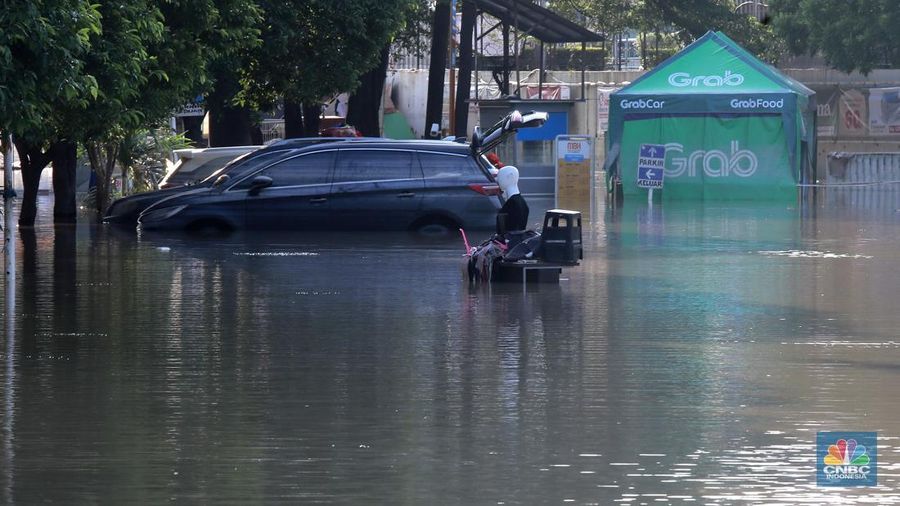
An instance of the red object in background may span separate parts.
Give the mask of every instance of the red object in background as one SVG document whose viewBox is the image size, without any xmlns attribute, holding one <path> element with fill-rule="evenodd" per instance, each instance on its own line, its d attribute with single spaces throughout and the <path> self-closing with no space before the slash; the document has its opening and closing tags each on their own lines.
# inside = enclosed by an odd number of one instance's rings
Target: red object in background
<svg viewBox="0 0 900 506">
<path fill-rule="evenodd" d="M 347 125 L 343 125 L 341 126 L 337 126 L 325 128 L 320 130 L 319 135 L 323 137 L 362 137 L 363 135 L 355 129 L 355 127 Z"/>
<path fill-rule="evenodd" d="M 492 152 L 486 155 L 488 161 L 498 169 L 504 167 L 504 164 L 500 161 L 499 157 L 496 153 Z"/>
<path fill-rule="evenodd" d="M 468 188 L 480 194 L 488 196 L 499 195 L 501 194 L 501 190 L 499 186 L 495 184 L 472 183 L 468 184 Z"/>
</svg>

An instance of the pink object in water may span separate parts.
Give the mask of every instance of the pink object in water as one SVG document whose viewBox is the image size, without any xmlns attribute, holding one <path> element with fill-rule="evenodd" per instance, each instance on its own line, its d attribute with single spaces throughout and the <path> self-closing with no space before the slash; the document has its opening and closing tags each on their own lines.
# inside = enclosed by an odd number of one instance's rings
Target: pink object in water
<svg viewBox="0 0 900 506">
<path fill-rule="evenodd" d="M 463 229 L 461 227 L 459 230 L 461 234 L 466 249 L 466 253 L 467 255 L 471 255 L 471 248 L 466 235 Z"/>
</svg>

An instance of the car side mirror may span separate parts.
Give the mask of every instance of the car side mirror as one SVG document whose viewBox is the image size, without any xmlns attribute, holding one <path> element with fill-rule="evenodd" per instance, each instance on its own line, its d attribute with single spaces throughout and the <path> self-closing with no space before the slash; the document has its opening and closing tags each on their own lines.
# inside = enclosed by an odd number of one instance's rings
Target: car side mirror
<svg viewBox="0 0 900 506">
<path fill-rule="evenodd" d="M 261 190 L 270 186 L 273 184 L 272 178 L 264 175 L 260 175 L 255 177 L 251 180 L 251 184 L 247 194 L 252 195 L 258 195 L 261 191 Z"/>
<path fill-rule="evenodd" d="M 231 177 L 226 174 L 221 174 L 213 183 L 213 187 L 218 187 L 222 185 L 227 182 L 230 178 Z"/>
</svg>

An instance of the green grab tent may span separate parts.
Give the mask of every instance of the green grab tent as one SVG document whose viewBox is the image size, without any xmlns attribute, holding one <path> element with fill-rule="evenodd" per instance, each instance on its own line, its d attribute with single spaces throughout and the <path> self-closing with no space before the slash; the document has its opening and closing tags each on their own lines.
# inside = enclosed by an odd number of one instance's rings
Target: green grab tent
<svg viewBox="0 0 900 506">
<path fill-rule="evenodd" d="M 646 158 L 641 158 L 641 145 L 664 146 L 664 178 L 663 199 L 765 200 L 795 198 L 797 184 L 807 182 L 814 172 L 816 103 L 813 91 L 756 58 L 722 33 L 711 31 L 632 83 L 611 94 L 606 158 L 607 186 L 612 191 L 614 179 L 620 180 L 625 197 L 644 194 L 637 182 L 639 164 L 646 166 Z"/>
</svg>

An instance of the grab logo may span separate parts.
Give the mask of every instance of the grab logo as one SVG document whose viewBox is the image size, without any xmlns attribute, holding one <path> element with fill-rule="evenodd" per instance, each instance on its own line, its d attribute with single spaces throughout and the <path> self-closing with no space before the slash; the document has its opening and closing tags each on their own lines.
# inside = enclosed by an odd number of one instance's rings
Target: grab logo
<svg viewBox="0 0 900 506">
<path fill-rule="evenodd" d="M 665 101 L 650 99 L 640 99 L 630 100 L 624 99 L 620 102 L 620 106 L 624 109 L 661 109 L 664 107 Z"/>
<path fill-rule="evenodd" d="M 729 70 L 725 70 L 724 76 L 712 75 L 706 76 L 702 75 L 694 76 L 685 72 L 678 72 L 671 74 L 668 78 L 668 82 L 671 86 L 678 87 L 696 87 L 701 86 L 708 87 L 739 86 L 744 82 L 744 78 L 743 74 L 733 73 Z"/>
<path fill-rule="evenodd" d="M 730 105 L 733 109 L 755 109 L 759 108 L 766 109 L 784 109 L 784 99 L 782 98 L 777 99 L 753 98 L 749 98 L 747 99 L 735 99 L 731 100 Z"/>
<path fill-rule="evenodd" d="M 750 177 L 756 172 L 758 165 L 758 158 L 752 151 L 739 148 L 739 141 L 733 139 L 730 143 L 730 152 L 719 150 L 698 150 L 684 156 L 684 146 L 679 143 L 669 143 L 665 144 L 667 162 L 666 167 L 665 178 L 672 178 L 684 176 L 694 177 L 701 172 L 708 177 L 726 177 L 730 175 L 745 178 Z M 670 158 L 670 154 L 677 155 Z"/>
</svg>

